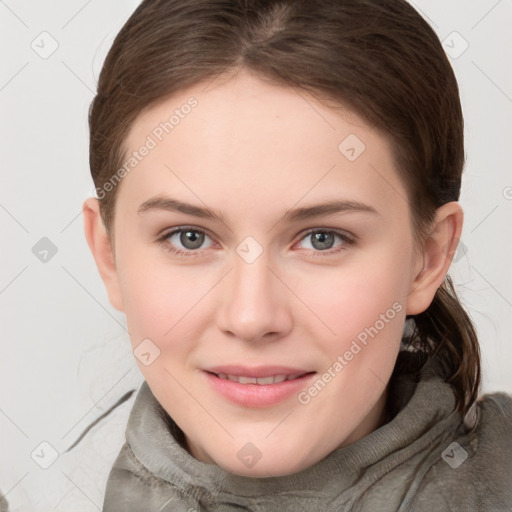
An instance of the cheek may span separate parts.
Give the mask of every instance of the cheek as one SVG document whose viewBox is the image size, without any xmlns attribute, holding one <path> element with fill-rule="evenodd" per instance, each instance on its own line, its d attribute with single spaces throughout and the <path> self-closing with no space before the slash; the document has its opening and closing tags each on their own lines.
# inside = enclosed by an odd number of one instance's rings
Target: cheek
<svg viewBox="0 0 512 512">
<path fill-rule="evenodd" d="M 397 264 L 396 255 L 389 252 L 378 256 L 369 255 L 365 257 L 355 258 L 345 265 L 341 264 L 339 268 L 324 269 L 305 273 L 300 280 L 296 280 L 298 294 L 309 307 L 310 311 L 318 317 L 317 323 L 326 333 L 325 339 L 329 339 L 329 330 L 334 345 L 339 344 L 340 340 L 352 339 L 365 329 L 374 325 L 381 315 L 392 309 L 387 316 L 394 320 L 398 311 L 404 306 L 407 295 L 407 278 L 404 271 L 406 262 Z M 322 320 L 326 326 L 322 327 L 318 319 Z M 390 322 L 386 325 L 396 324 L 398 322 Z M 399 325 L 396 332 L 400 332 Z"/>
<path fill-rule="evenodd" d="M 167 339 L 174 337 L 187 323 L 188 315 L 193 312 L 194 307 L 207 290 L 207 276 L 198 283 L 197 272 L 193 274 L 192 267 L 170 265 L 158 258 L 150 257 L 142 251 L 131 250 L 129 258 L 121 259 L 118 265 L 118 270 L 120 277 L 120 285 L 127 322 L 133 344 L 137 344 L 140 339 L 149 338 L 153 340 L 161 347 Z"/>
</svg>

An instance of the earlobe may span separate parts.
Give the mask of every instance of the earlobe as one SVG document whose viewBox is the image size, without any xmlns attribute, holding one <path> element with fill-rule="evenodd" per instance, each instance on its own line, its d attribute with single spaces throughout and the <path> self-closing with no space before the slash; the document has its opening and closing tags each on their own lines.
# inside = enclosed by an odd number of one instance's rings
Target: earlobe
<svg viewBox="0 0 512 512">
<path fill-rule="evenodd" d="M 415 315 L 423 312 L 430 306 L 437 290 L 444 280 L 447 274 L 460 239 L 463 223 L 463 212 L 458 202 L 451 202 L 442 206 L 437 210 L 436 217 L 429 235 L 425 240 L 422 253 L 418 257 L 422 263 L 419 271 L 415 277 L 408 296 L 406 309 L 407 315 Z"/>
<path fill-rule="evenodd" d="M 84 229 L 87 242 L 95 260 L 98 270 L 107 290 L 109 300 L 113 307 L 120 311 L 124 311 L 120 292 L 119 281 L 114 254 L 109 238 L 102 221 L 98 200 L 94 198 L 89 198 L 83 204 Z"/>
</svg>

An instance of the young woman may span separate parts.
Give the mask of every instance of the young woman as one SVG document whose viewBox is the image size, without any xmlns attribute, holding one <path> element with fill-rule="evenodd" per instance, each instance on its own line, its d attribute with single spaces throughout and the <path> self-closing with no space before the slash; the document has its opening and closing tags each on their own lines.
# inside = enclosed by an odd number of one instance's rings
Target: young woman
<svg viewBox="0 0 512 512">
<path fill-rule="evenodd" d="M 512 511 L 512 397 L 500 392 L 479 397 L 480 375 L 479 344 L 470 319 L 459 302 L 447 273 L 461 234 L 464 215 L 458 202 L 464 161 L 463 122 L 456 78 L 435 33 L 409 4 L 401 0 L 144 0 L 119 33 L 104 63 L 90 114 L 90 165 L 98 196 L 84 202 L 85 233 L 113 306 L 125 313 L 134 355 L 145 380 L 130 414 L 125 443 L 110 473 L 103 511 L 449 511 Z"/>
</svg>

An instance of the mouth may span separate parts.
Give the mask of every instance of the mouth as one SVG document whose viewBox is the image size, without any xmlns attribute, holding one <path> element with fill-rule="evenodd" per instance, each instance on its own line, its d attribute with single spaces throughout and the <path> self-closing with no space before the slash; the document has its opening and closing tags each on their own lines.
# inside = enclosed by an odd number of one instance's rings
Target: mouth
<svg viewBox="0 0 512 512">
<path fill-rule="evenodd" d="M 236 375 L 221 373 L 215 374 L 218 378 L 235 382 L 242 384 L 251 384 L 264 385 L 277 384 L 285 381 L 286 380 L 294 380 L 302 377 L 308 373 L 304 373 L 293 375 L 287 375 L 283 374 L 277 375 L 272 375 L 265 377 L 259 377 L 259 378 L 240 375 Z"/>
<path fill-rule="evenodd" d="M 279 367 L 264 367 L 252 368 L 236 366 L 225 366 L 202 370 L 209 384 L 220 396 L 241 407 L 267 407 L 289 399 L 300 392 L 309 382 L 311 378 L 316 372 L 297 368 Z"/>
</svg>

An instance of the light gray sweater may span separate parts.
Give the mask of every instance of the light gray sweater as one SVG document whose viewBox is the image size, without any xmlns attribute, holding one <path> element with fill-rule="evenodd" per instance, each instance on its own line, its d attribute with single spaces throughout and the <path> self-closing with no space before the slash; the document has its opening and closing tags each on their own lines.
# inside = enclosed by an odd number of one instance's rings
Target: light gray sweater
<svg viewBox="0 0 512 512">
<path fill-rule="evenodd" d="M 146 382 L 141 386 L 131 412 L 126 431 L 126 441 L 109 474 L 103 512 L 226 512 L 230 511 L 273 512 L 359 512 L 411 512 L 421 511 L 512 512 L 512 396 L 504 393 L 485 394 L 462 420 L 454 409 L 455 399 L 451 386 L 443 381 L 441 365 L 430 359 L 421 370 L 419 382 L 408 376 L 397 379 L 389 386 L 395 412 L 388 423 L 351 445 L 335 450 L 315 465 L 295 474 L 272 478 L 252 478 L 230 474 L 217 466 L 198 461 L 183 448 L 183 434 L 155 398 Z"/>
</svg>

